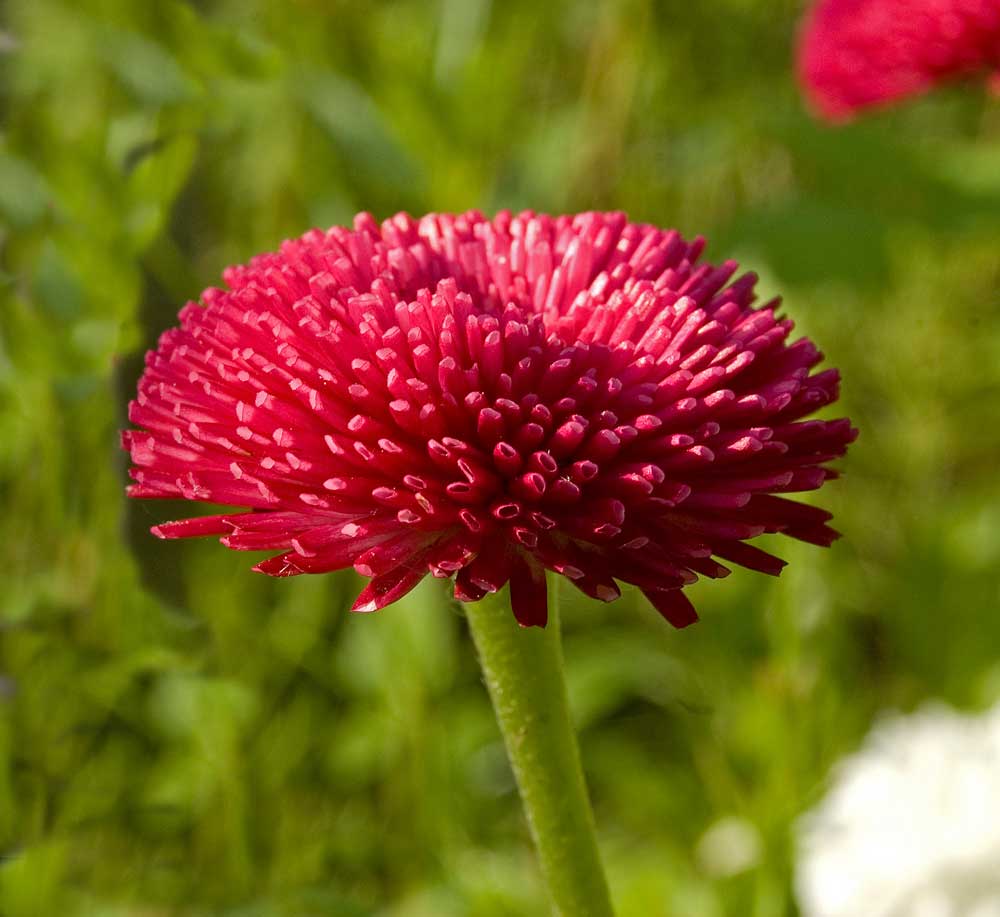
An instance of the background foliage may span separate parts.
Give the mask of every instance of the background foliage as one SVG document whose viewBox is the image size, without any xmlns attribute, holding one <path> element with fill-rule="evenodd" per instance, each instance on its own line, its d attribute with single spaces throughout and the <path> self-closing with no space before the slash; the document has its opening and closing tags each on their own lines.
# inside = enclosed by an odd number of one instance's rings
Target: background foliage
<svg viewBox="0 0 1000 917">
<path fill-rule="evenodd" d="M 0 352 L 0 913 L 6 916 L 111 915 L 533 915 L 545 910 L 523 820 L 461 616 L 431 584 L 376 617 L 347 616 L 354 574 L 276 582 L 249 573 L 248 557 L 208 544 L 155 543 L 147 528 L 190 507 L 124 502 L 124 462 L 115 438 L 146 347 L 220 270 L 311 226 L 347 221 L 355 211 L 615 208 L 710 239 L 710 258 L 740 257 L 845 373 L 843 406 L 863 432 L 838 481 L 822 494 L 847 536 L 830 551 L 783 544 L 791 565 L 779 581 L 743 572 L 696 590 L 702 623 L 675 633 L 635 595 L 607 608 L 573 600 L 564 613 L 571 694 L 615 898 L 624 917 L 792 914 L 793 820 L 821 794 L 832 762 L 857 744 L 878 710 L 911 707 L 931 695 L 971 708 L 1000 696 L 1000 477 L 1000 107 L 975 88 L 958 88 L 836 131 L 813 123 L 796 96 L 790 55 L 799 4 L 785 0 L 558 2 L 466 0 L 174 2 L 7 0 L 0 43 L 0 242 L 2 249 Z"/>
</svg>

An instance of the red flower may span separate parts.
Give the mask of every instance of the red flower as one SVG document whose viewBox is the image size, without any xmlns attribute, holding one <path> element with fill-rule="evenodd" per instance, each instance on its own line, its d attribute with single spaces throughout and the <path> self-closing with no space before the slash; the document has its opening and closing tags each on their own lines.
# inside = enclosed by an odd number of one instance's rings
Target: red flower
<svg viewBox="0 0 1000 917">
<path fill-rule="evenodd" d="M 609 212 L 556 217 L 502 213 L 491 221 L 476 213 L 397 216 L 379 226 L 367 213 L 357 217 L 354 229 L 315 230 L 224 274 L 229 290 L 211 288 L 180 312 L 181 327 L 167 331 L 147 360 L 124 440 L 133 462 L 131 496 L 187 498 L 246 507 L 248 512 L 171 522 L 152 529 L 161 538 L 216 535 L 231 549 L 281 551 L 254 568 L 277 577 L 352 567 L 372 579 L 353 608 L 369 612 L 397 600 L 426 576 L 454 577 L 456 598 L 475 601 L 509 582 L 514 613 L 523 625 L 546 623 L 545 567 L 562 574 L 588 595 L 610 602 L 621 594 L 615 580 L 636 584 L 668 620 L 681 627 L 697 619 L 680 587 L 730 572 L 712 556 L 775 575 L 784 563 L 745 541 L 767 531 L 826 546 L 836 537 L 825 511 L 776 495 L 813 489 L 836 474 L 823 464 L 842 455 L 855 434 L 847 420 L 800 420 L 837 397 L 837 371 L 810 372 L 822 356 L 808 339 L 786 342 L 793 323 L 775 316 L 776 301 L 753 310 L 753 274 L 731 280 L 737 264 L 696 264 L 704 244 Z"/>
<path fill-rule="evenodd" d="M 804 89 L 818 113 L 833 121 L 848 119 L 859 110 L 923 92 L 944 79 L 1000 70 L 1000 2 L 996 0 L 818 0 L 805 21 L 799 48 L 799 73 Z"/>
</svg>

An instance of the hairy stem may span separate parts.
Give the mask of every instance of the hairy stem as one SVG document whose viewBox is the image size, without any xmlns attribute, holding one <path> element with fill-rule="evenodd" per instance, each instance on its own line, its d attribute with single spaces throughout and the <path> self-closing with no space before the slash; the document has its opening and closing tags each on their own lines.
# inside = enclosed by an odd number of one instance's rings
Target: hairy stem
<svg viewBox="0 0 1000 917">
<path fill-rule="evenodd" d="M 515 776 L 544 877 L 556 913 L 565 917 L 611 917 L 613 911 L 596 841 L 595 828 L 569 712 L 563 669 L 557 597 L 552 587 L 549 604 L 549 620 L 546 628 L 521 628 L 513 618 L 507 589 L 466 606 L 466 613 L 490 695 Z"/>
</svg>

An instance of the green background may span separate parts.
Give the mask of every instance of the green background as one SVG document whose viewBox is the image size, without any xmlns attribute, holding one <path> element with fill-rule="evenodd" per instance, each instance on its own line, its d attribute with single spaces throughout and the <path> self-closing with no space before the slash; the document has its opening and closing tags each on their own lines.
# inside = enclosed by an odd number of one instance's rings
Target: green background
<svg viewBox="0 0 1000 917">
<path fill-rule="evenodd" d="M 957 87 L 840 129 L 815 124 L 798 99 L 791 54 L 800 4 L 767 0 L 544 2 L 537 0 L 138 2 L 131 0 L 7 0 L 0 43 L 0 245 L 0 912 L 4 917 L 220 915 L 536 915 L 546 908 L 523 820 L 463 620 L 433 582 L 377 616 L 350 616 L 345 610 L 361 582 L 352 574 L 273 581 L 249 572 L 249 557 L 206 543 L 158 543 L 148 526 L 192 510 L 179 504 L 127 503 L 117 433 L 147 350 L 183 304 L 233 264 L 313 226 L 348 221 L 354 213 L 527 207 L 555 212 L 607 207 L 709 239 L 708 258 L 739 257 L 844 373 L 841 405 L 862 431 L 837 480 L 820 494 L 846 536 L 831 549 L 779 544 L 790 565 L 778 581 L 745 572 L 691 589 L 703 622 L 674 632 L 634 593 L 608 607 L 571 599 L 564 612 L 570 690 L 614 897 L 624 917 L 793 914 L 794 820 L 821 797 L 834 760 L 856 747 L 879 710 L 910 709 L 931 695 L 970 709 L 1000 697 L 1000 105 L 977 86 Z"/>
</svg>

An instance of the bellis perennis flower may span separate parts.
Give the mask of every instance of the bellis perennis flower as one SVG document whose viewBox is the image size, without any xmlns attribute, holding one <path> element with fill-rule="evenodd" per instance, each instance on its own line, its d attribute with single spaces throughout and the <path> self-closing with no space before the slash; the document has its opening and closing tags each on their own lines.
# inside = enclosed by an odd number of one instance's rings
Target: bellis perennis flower
<svg viewBox="0 0 1000 917">
<path fill-rule="evenodd" d="M 802 83 L 817 112 L 831 120 L 845 120 L 861 109 L 921 93 L 945 79 L 993 72 L 992 86 L 996 86 L 1000 65 L 1000 2 L 996 0 L 818 0 L 805 21 L 799 48 L 799 70 Z"/>
<path fill-rule="evenodd" d="M 620 595 L 616 580 L 636 584 L 663 615 L 678 627 L 697 619 L 682 586 L 730 572 L 716 558 L 776 575 L 784 563 L 745 541 L 768 531 L 827 546 L 836 536 L 824 511 L 777 495 L 814 489 L 836 474 L 824 465 L 842 454 L 856 433 L 847 420 L 801 420 L 837 397 L 837 371 L 812 372 L 822 356 L 807 338 L 788 343 L 792 322 L 777 317 L 774 302 L 752 309 L 754 275 L 733 279 L 736 263 L 697 264 L 704 243 L 606 212 L 557 217 L 501 213 L 493 221 L 475 213 L 393 217 L 380 225 L 363 213 L 352 229 L 315 230 L 224 274 L 228 290 L 209 288 L 149 354 L 123 443 L 131 454 L 134 497 L 177 497 L 240 506 L 249 511 L 167 523 L 152 530 L 162 538 L 216 535 L 231 549 L 280 551 L 254 568 L 277 577 L 352 567 L 370 579 L 354 610 L 372 611 L 399 599 L 425 576 L 454 577 L 456 598 L 475 601 L 509 583 L 514 614 L 524 626 L 546 622 L 545 568 L 561 574 L 588 595 L 610 602 Z"/>
</svg>

